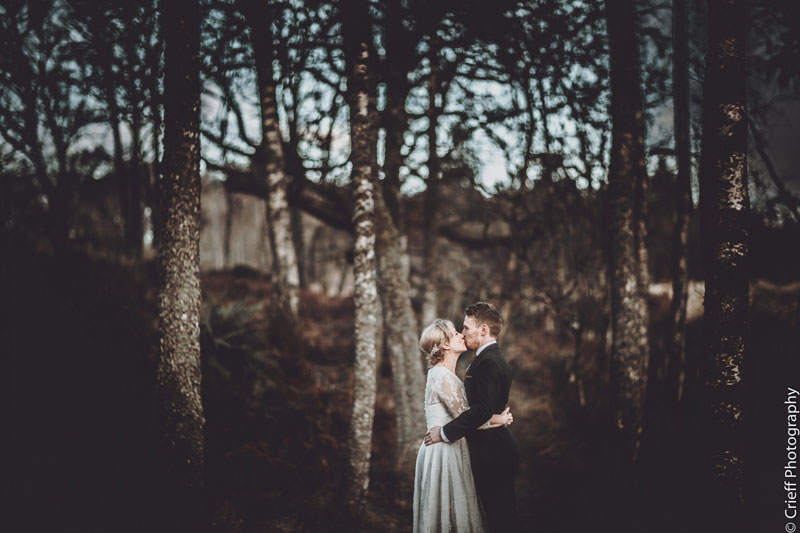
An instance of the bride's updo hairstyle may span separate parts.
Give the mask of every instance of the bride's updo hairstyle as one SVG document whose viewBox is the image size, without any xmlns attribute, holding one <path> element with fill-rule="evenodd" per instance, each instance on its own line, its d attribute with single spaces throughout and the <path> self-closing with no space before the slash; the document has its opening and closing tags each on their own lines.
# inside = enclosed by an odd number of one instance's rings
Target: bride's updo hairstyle
<svg viewBox="0 0 800 533">
<path fill-rule="evenodd" d="M 451 321 L 442 319 L 437 319 L 423 331 L 420 338 L 419 345 L 420 349 L 426 355 L 429 366 L 433 366 L 439 363 L 443 359 L 444 355 L 443 347 L 449 340 L 455 331 L 454 325 Z"/>
</svg>

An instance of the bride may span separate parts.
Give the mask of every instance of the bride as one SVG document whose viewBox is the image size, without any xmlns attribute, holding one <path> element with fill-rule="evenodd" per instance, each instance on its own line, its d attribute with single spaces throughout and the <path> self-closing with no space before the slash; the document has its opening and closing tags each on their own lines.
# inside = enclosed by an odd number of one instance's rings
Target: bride
<svg viewBox="0 0 800 533">
<path fill-rule="evenodd" d="M 483 532 L 486 527 L 475 489 L 468 446 L 466 439 L 460 439 L 452 443 L 440 443 L 427 446 L 423 443 L 420 447 L 416 464 L 413 509 L 414 533 L 447 531 L 468 532 Z M 425 396 L 425 411 L 428 430 L 434 426 L 442 426 L 469 408 L 463 383 L 454 372 L 458 356 L 466 350 L 463 335 L 455 330 L 453 323 L 447 320 L 437 319 L 423 331 L 420 340 L 420 349 L 427 355 L 430 366 L 427 377 Z M 514 419 L 507 408 L 501 415 L 495 414 L 478 429 L 486 429 L 500 425 L 510 425 Z"/>
</svg>

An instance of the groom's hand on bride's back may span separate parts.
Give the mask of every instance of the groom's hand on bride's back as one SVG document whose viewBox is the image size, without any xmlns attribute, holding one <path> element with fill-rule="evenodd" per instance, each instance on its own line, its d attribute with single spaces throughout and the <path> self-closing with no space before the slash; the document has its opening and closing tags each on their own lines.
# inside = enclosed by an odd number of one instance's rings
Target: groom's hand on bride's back
<svg viewBox="0 0 800 533">
<path fill-rule="evenodd" d="M 428 446 L 435 443 L 442 442 L 441 433 L 441 426 L 433 426 L 426 435 L 424 439 L 424 443 Z"/>
</svg>

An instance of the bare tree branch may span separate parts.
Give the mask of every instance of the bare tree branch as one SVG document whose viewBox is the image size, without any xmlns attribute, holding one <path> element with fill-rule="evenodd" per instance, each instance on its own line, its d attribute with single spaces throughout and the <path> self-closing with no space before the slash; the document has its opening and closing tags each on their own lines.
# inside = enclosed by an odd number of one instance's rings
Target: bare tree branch
<svg viewBox="0 0 800 533">
<path fill-rule="evenodd" d="M 332 227 L 352 233 L 354 232 L 350 215 L 352 211 L 352 192 L 349 187 L 336 186 L 331 184 L 306 181 L 301 189 L 290 194 L 288 198 L 290 205 L 303 211 L 315 217 Z M 228 191 L 252 195 L 262 199 L 267 196 L 267 186 L 265 182 L 259 179 L 250 169 L 221 165 L 204 158 L 208 168 L 218 171 L 224 174 L 226 178 L 224 183 Z"/>
<path fill-rule="evenodd" d="M 748 122 L 749 128 L 754 140 L 756 148 L 767 169 L 770 176 L 778 192 L 780 198 L 791 214 L 795 221 L 800 220 L 800 201 L 789 192 L 781 181 L 771 160 L 766 152 L 763 139 L 754 122 L 750 116 L 748 116 Z"/>
</svg>

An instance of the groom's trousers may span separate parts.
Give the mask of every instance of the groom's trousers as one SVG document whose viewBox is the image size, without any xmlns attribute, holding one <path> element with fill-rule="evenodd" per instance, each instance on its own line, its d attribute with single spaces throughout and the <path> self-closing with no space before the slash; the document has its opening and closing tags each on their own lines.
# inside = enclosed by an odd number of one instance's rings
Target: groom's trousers
<svg viewBox="0 0 800 533">
<path fill-rule="evenodd" d="M 519 463 L 519 452 L 512 436 L 505 427 L 487 430 L 477 431 L 469 435 L 470 453 L 476 490 L 486 516 L 488 531 L 492 533 L 516 533 L 519 529 L 516 512 L 514 482 Z"/>
</svg>

